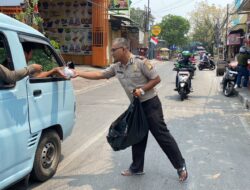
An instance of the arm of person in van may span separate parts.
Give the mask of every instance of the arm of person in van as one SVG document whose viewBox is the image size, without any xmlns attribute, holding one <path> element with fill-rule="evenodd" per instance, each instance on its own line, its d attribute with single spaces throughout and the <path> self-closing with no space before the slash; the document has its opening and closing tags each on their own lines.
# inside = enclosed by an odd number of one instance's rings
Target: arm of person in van
<svg viewBox="0 0 250 190">
<path fill-rule="evenodd" d="M 55 75 L 59 77 L 61 77 L 65 78 L 67 77 L 63 74 L 62 69 L 64 68 L 60 67 L 56 67 L 48 71 L 44 71 L 36 74 L 32 76 L 34 76 L 36 78 L 44 78 Z"/>
<path fill-rule="evenodd" d="M 23 69 L 18 70 L 14 71 L 12 71 L 2 65 L 0 65 L 0 79 L 5 82 L 8 83 L 14 83 L 22 79 L 30 74 L 32 74 L 41 70 L 42 68 L 42 66 L 37 64 L 33 64 L 26 67 Z"/>
</svg>

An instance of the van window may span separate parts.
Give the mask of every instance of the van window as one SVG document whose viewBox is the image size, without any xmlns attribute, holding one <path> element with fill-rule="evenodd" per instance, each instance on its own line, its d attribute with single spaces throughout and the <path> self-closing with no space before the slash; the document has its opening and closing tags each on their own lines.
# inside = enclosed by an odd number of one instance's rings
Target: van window
<svg viewBox="0 0 250 190">
<path fill-rule="evenodd" d="M 7 44 L 7 42 L 3 34 L 0 33 L 0 65 L 9 69 L 10 70 L 14 70 L 10 53 L 9 48 Z M 7 88 L 12 87 L 15 85 L 13 84 L 9 84 L 1 80 L 1 77 L 0 79 L 0 89 L 4 89 Z"/>
<path fill-rule="evenodd" d="M 29 45 L 31 49 L 32 53 L 31 58 L 30 56 L 27 65 L 28 63 L 28 65 L 36 63 L 42 65 L 43 69 L 42 72 L 46 72 L 51 70 L 54 68 L 63 66 L 62 62 L 60 60 L 52 48 L 48 45 L 39 43 L 31 42 L 23 42 L 22 45 L 25 46 L 24 44 Z M 46 76 L 42 78 L 40 76 L 38 77 L 39 74 L 37 73 L 32 76 L 30 76 L 30 81 L 33 82 L 47 82 L 56 81 L 65 80 L 65 79 L 56 74 L 51 76 L 51 75 Z M 25 47 L 24 50 L 25 52 Z"/>
</svg>

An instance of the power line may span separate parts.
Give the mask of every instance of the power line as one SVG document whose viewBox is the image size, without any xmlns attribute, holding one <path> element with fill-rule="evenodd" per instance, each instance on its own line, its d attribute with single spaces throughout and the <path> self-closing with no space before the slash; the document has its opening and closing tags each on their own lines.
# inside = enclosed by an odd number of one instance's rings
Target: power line
<svg viewBox="0 0 250 190">
<path fill-rule="evenodd" d="M 172 7 L 165 8 L 158 10 L 156 10 L 157 12 L 162 11 L 163 12 L 171 10 L 181 8 L 179 7 L 183 7 L 191 3 L 193 0 L 188 0 L 187 3 L 186 1 L 184 5 L 183 4 L 185 2 L 183 2 L 177 3 L 179 4 L 177 5 Z M 181 5 L 179 5 L 180 3 L 181 3 Z"/>
</svg>

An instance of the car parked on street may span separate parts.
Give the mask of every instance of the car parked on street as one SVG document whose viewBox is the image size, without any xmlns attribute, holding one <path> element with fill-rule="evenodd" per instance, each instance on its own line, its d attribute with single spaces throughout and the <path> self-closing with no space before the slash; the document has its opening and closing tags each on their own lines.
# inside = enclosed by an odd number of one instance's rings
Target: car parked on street
<svg viewBox="0 0 250 190">
<path fill-rule="evenodd" d="M 0 182 L 0 189 L 3 189 L 25 178 L 27 179 L 29 175 L 34 179 L 42 182 L 50 178 L 55 174 L 61 155 L 61 141 L 71 134 L 75 121 L 75 98 L 73 88 L 71 81 L 61 77 L 52 76 L 41 78 L 30 77 L 28 76 L 14 83 L 4 83 L 0 85 Z M 38 64 L 43 63 L 43 69 L 64 66 L 64 62 L 51 45 L 48 39 L 38 31 L 12 18 L 0 13 L 0 64 L 4 64 L 4 66 L 11 70 L 18 70 L 28 66 L 27 65 L 22 45 L 22 43 L 27 42 L 32 43 L 36 48 L 33 52 L 33 61 Z"/>
</svg>

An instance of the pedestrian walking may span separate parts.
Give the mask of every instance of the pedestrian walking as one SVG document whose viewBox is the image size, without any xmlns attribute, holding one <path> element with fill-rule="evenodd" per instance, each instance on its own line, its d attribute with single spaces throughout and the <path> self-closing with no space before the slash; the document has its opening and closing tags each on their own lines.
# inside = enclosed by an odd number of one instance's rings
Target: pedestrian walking
<svg viewBox="0 0 250 190">
<path fill-rule="evenodd" d="M 88 79 L 107 79 L 116 76 L 119 80 L 130 100 L 132 100 L 134 95 L 140 99 L 140 100 L 148 122 L 150 131 L 177 171 L 180 181 L 185 181 L 188 176 L 187 170 L 184 159 L 174 138 L 168 129 L 163 116 L 162 106 L 160 101 L 154 88 L 161 80 L 154 67 L 148 60 L 144 59 L 144 60 L 132 54 L 129 50 L 129 45 L 127 40 L 123 38 L 116 38 L 113 42 L 111 52 L 115 63 L 103 71 L 81 71 L 77 70 L 75 71 L 76 75 Z M 140 175 L 144 173 L 144 161 L 145 151 L 148 137 L 148 133 L 141 142 L 132 146 L 132 162 L 129 168 L 120 173 L 124 176 Z"/>
</svg>

